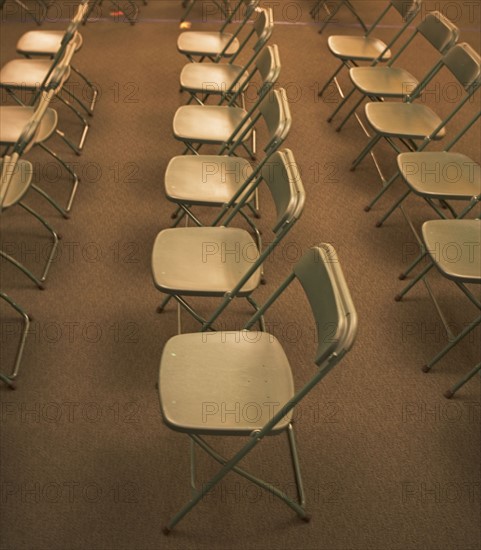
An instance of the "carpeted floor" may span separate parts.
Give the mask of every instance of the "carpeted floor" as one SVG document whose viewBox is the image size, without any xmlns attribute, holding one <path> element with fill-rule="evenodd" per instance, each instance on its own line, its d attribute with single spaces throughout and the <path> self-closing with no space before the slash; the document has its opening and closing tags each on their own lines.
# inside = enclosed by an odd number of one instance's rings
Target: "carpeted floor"
<svg viewBox="0 0 481 550">
<path fill-rule="evenodd" d="M 51 146 L 73 164 L 82 179 L 70 220 L 64 220 L 32 191 L 25 201 L 39 209 L 63 236 L 43 293 L 9 264 L 1 262 L 1 287 L 33 316 L 15 393 L 0 386 L 0 547 L 5 550 L 235 549 L 418 550 L 481 549 L 481 449 L 480 376 L 475 378 L 450 402 L 441 394 L 480 360 L 479 329 L 426 376 L 419 368 L 447 343 L 445 333 L 424 285 L 419 284 L 401 304 L 392 298 L 403 287 L 397 276 L 417 255 L 416 241 L 400 211 L 379 230 L 373 224 L 403 188 L 399 184 L 368 214 L 362 209 L 381 187 L 373 162 L 367 158 L 353 174 L 348 167 L 367 139 L 353 119 L 339 134 L 325 121 L 338 101 L 334 92 L 319 100 L 316 92 L 337 64 L 327 51 L 328 34 L 361 32 L 350 12 L 343 10 L 321 36 L 308 13 L 310 1 L 260 2 L 273 7 L 276 24 L 272 42 L 278 44 L 283 67 L 279 84 L 287 89 L 294 123 L 286 144 L 295 155 L 308 197 L 303 217 L 265 266 L 267 285 L 258 290 L 259 301 L 281 280 L 304 249 L 321 242 L 331 242 L 336 248 L 359 315 L 359 335 L 353 351 L 298 408 L 296 428 L 311 523 L 304 524 L 284 505 L 233 473 L 180 523 L 168 539 L 160 530 L 189 496 L 189 445 L 186 437 L 168 430 L 162 423 L 155 385 L 162 348 L 178 328 L 173 304 L 161 316 L 155 312 L 161 297 L 151 281 L 150 256 L 156 233 L 170 225 L 172 208 L 163 195 L 163 175 L 169 159 L 183 150 L 172 136 L 171 124 L 176 108 L 187 99 L 178 92 L 178 77 L 185 60 L 176 50 L 181 0 L 150 0 L 135 27 L 115 20 L 108 0 L 81 31 L 85 42 L 74 63 L 98 84 L 101 92 L 83 155 L 77 158 L 57 136 L 50 140 Z M 299 385 L 311 371 L 315 345 L 307 306 L 298 289 L 292 289 L 270 312 L 267 324 L 283 342 Z M 48 244 L 43 228 L 17 207 L 2 213 L 2 247 L 39 272 Z M 285 438 L 265 439 L 245 463 L 294 496 L 294 487 Z M 459 25 L 462 38 L 480 52 L 480 2 L 425 1 L 423 11 L 439 8 Z M 454 330 L 460 330 L 476 313 L 454 286 L 433 272 L 430 281 Z M 15 57 L 15 44 L 22 33 L 35 27 L 10 0 L 6 0 L 1 23 L 1 64 Z M 34 165 L 36 181 L 62 201 L 66 197 L 69 182 L 44 153 L 35 149 L 27 155 Z M 10 370 L 19 336 L 19 323 L 2 302 L 1 311 L 2 370 Z M 444 72 L 431 86 L 425 100 L 441 114 L 452 108 L 452 79 Z M 402 56 L 403 63 L 419 76 L 435 61 L 434 53 L 419 41 Z M 191 11 L 192 29 L 216 28 L 218 16 L 207 2 Z M 43 28 L 64 29 L 73 3 L 57 0 Z M 458 144 L 457 149 L 480 163 L 479 123 Z M 430 207 L 411 197 L 405 206 L 417 228 L 433 215 Z M 226 327 L 237 326 L 249 314 L 245 304 L 235 302 L 223 318 Z M 77 137 L 78 124 L 65 107 L 57 103 L 61 129 Z M 449 128 L 451 137 L 480 107 L 479 94 Z M 391 174 L 396 155 L 385 143 L 376 148 L 384 173 Z M 356 2 L 366 20 L 372 22 L 384 1 Z M 261 226 L 268 240 L 272 208 L 263 189 Z M 391 15 L 376 35 L 386 40 L 394 31 L 399 19 Z M 202 484 L 217 467 L 201 456 L 198 475 Z M 239 441 L 228 439 L 219 448 L 227 455 L 239 447 Z M 71 84 L 78 95 L 89 95 L 74 75 Z M 183 331 L 196 330 L 196 323 L 183 316 Z M 205 300 L 200 306 L 205 312 L 213 303 Z M 12 101 L 2 92 L 2 105 Z"/>
</svg>

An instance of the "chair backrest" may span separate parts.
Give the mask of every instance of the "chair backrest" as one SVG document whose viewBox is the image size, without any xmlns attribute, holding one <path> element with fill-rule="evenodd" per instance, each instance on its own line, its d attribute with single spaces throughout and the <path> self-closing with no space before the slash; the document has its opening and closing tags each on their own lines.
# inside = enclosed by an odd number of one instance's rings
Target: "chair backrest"
<svg viewBox="0 0 481 550">
<path fill-rule="evenodd" d="M 426 40 L 430 42 L 432 46 L 443 54 L 456 44 L 459 38 L 459 29 L 451 20 L 438 11 L 427 13 L 422 22 L 418 25 L 417 30 Z"/>
<path fill-rule="evenodd" d="M 281 66 L 279 55 L 279 51 L 277 45 L 264 46 L 264 47 L 255 60 L 255 65 L 246 79 L 237 89 L 235 93 L 228 102 L 228 106 L 233 106 L 242 93 L 247 89 L 256 73 L 259 74 L 261 82 L 259 88 L 259 98 L 261 100 L 276 82 L 280 74 Z"/>
<path fill-rule="evenodd" d="M 237 51 L 229 60 L 229 64 L 233 64 L 239 55 L 251 39 L 256 36 L 257 38 L 253 46 L 254 53 L 259 52 L 262 47 L 266 44 L 273 32 L 274 24 L 272 8 L 257 8 L 258 15 L 253 24 L 250 32 L 246 36 L 240 45 Z M 244 65 L 244 69 L 248 68 L 252 62 L 252 58 Z"/>
<path fill-rule="evenodd" d="M 254 316 L 247 323 L 244 328 L 249 330 L 269 308 L 282 294 L 294 280 L 298 280 L 302 287 L 310 305 L 317 331 L 317 348 L 314 362 L 321 368 L 312 381 L 296 394 L 289 406 L 291 408 L 334 366 L 339 362 L 342 358 L 353 346 L 357 333 L 358 322 L 357 313 L 335 250 L 330 244 L 322 244 L 307 251 L 295 265 L 292 271 Z M 272 426 L 276 425 L 279 419 L 273 419 Z M 289 411 L 283 407 L 281 411 L 285 414 Z"/>
<path fill-rule="evenodd" d="M 416 28 L 409 38 L 398 51 L 394 57 L 389 61 L 388 65 L 391 66 L 401 55 L 412 42 L 418 34 L 422 35 L 437 51 L 443 54 L 456 44 L 459 38 L 459 29 L 455 24 L 441 13 L 436 10 L 427 14 Z"/>
<path fill-rule="evenodd" d="M 266 184 L 272 196 L 276 211 L 276 220 L 272 231 L 277 234 L 285 231 L 286 227 L 292 225 L 299 217 L 303 209 L 305 200 L 305 192 L 299 174 L 298 168 L 291 150 L 286 149 L 277 152 L 271 156 L 269 162 L 265 164 L 262 170 L 262 179 Z"/>
</svg>

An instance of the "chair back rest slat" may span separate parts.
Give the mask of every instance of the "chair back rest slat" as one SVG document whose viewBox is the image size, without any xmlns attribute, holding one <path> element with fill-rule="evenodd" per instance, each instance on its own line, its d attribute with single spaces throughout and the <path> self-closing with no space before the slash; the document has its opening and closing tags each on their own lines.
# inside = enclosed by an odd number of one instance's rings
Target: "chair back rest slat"
<svg viewBox="0 0 481 550">
<path fill-rule="evenodd" d="M 317 331 L 317 349 L 315 363 L 320 366 L 330 358 L 334 352 L 338 356 L 347 352 L 353 345 L 357 329 L 357 314 L 334 248 L 330 245 L 323 245 L 320 247 L 309 250 L 294 267 L 293 271 L 304 290 L 313 314 Z"/>
</svg>

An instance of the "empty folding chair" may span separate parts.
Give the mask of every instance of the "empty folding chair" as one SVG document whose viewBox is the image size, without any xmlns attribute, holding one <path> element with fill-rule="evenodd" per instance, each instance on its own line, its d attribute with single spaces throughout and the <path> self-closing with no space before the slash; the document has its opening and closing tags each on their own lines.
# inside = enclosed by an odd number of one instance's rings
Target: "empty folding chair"
<svg viewBox="0 0 481 550">
<path fill-rule="evenodd" d="M 69 165 L 44 143 L 56 132 L 58 116 L 55 110 L 48 107 L 56 91 L 51 89 L 47 91 L 43 91 L 37 102 L 37 106 L 0 106 L 0 145 L 7 147 L 7 152 L 12 151 L 21 155 L 32 146 L 37 145 L 63 166 L 72 179 L 72 186 L 66 207 L 61 207 L 55 200 L 40 189 L 35 187 L 63 217 L 68 218 L 78 186 L 79 178 Z M 37 124 L 36 132 L 30 132 L 32 120 Z M 28 130 L 29 140 L 23 137 Z M 51 84 L 55 86 L 55 77 Z"/>
<path fill-rule="evenodd" d="M 261 282 L 261 269 L 263 263 L 296 223 L 302 212 L 305 200 L 305 194 L 292 152 L 287 149 L 275 153 L 261 171 L 262 178 L 270 192 L 276 209 L 276 219 L 272 228 L 273 238 L 263 250 L 259 250 L 251 235 L 243 229 L 228 226 L 249 198 L 244 194 L 220 227 L 188 227 L 168 229 L 160 232 L 155 240 L 152 256 L 152 268 L 154 284 L 158 290 L 167 295 L 157 311 L 162 311 L 171 298 L 203 325 L 204 330 L 208 329 L 235 297 L 244 297 L 256 309 L 257 305 L 251 295 Z M 185 298 L 190 296 L 217 297 L 222 299 L 219 305 L 210 318 L 205 319 L 191 307 Z"/>
<path fill-rule="evenodd" d="M 225 57 L 229 57 L 235 54 L 239 49 L 241 45 L 239 40 L 239 36 L 253 14 L 260 0 L 237 0 L 235 5 L 221 27 L 219 31 L 188 31 L 180 34 L 177 43 L 177 48 L 179 52 L 187 57 L 190 61 L 195 62 L 197 57 L 199 62 L 207 59 L 216 62 Z M 239 17 L 243 17 L 233 33 L 226 32 L 228 27 Z"/>
<path fill-rule="evenodd" d="M 317 21 L 321 9 L 325 9 L 327 15 L 324 19 L 321 27 L 318 32 L 321 34 L 326 26 L 331 22 L 342 7 L 346 7 L 355 17 L 363 29 L 367 32 L 368 28 L 358 13 L 350 0 L 338 0 L 332 9 L 328 7 L 328 0 L 318 0 L 311 9 L 310 12 L 311 17 Z"/>
<path fill-rule="evenodd" d="M 192 211 L 192 207 L 196 206 L 221 208 L 212 225 L 218 225 L 224 216 L 233 206 L 242 194 L 248 193 L 251 197 L 259 182 L 258 176 L 264 166 L 287 138 L 292 122 L 287 96 L 284 89 L 270 91 L 259 106 L 258 114 L 251 122 L 252 126 L 262 119 L 268 131 L 267 141 L 264 147 L 264 156 L 253 169 L 248 160 L 234 156 L 222 155 L 177 156 L 170 160 L 165 173 L 165 190 L 167 199 L 178 205 L 182 212 L 177 218 L 175 225 L 176 227 L 185 214 L 198 225 L 204 225 Z M 246 219 L 253 229 L 258 230 L 247 216 Z M 230 148 L 235 151 L 237 142 Z"/>
<path fill-rule="evenodd" d="M 17 53 L 28 58 L 47 57 L 53 59 L 62 46 L 62 42 L 69 31 L 69 28 L 65 31 L 49 30 L 35 30 L 24 33 L 17 42 L 16 49 Z M 98 88 L 72 64 L 70 64 L 71 69 L 78 74 L 90 90 L 91 95 L 91 99 L 88 111 L 88 115 L 92 116 L 98 95 Z M 75 54 L 83 47 L 83 37 L 78 31 L 73 38 L 75 42 Z M 81 21 L 84 16 L 80 11 L 83 5 L 88 3 L 89 0 L 81 0 L 76 12 Z M 74 15 L 72 22 L 76 19 Z"/>
<path fill-rule="evenodd" d="M 396 301 L 401 301 L 406 294 L 421 280 L 425 280 L 438 312 L 445 326 L 450 342 L 432 359 L 423 367 L 423 371 L 427 372 L 451 350 L 475 329 L 481 322 L 481 303 L 466 285 L 481 284 L 481 220 L 445 220 L 431 220 L 424 223 L 422 227 L 422 235 L 424 252 L 401 278 L 405 276 L 426 257 L 431 261 L 413 281 L 412 281 L 395 297 Z M 446 279 L 452 280 L 478 310 L 478 317 L 468 325 L 456 336 L 452 332 L 446 322 L 439 306 L 425 278 L 434 265 Z M 453 388 L 445 393 L 446 397 L 451 398 L 457 390 L 481 369 L 478 363 L 475 368 Z"/>
<path fill-rule="evenodd" d="M 448 51 L 428 77 L 417 87 L 417 94 L 412 96 L 405 102 L 375 102 L 366 104 L 365 112 L 368 123 L 374 131 L 374 135 L 367 145 L 352 163 L 351 170 L 355 169 L 376 144 L 384 137 L 397 153 L 402 153 L 394 140 L 399 139 L 413 151 L 419 150 L 428 140 L 440 140 L 446 135 L 446 126 L 472 97 L 481 84 L 480 70 L 481 66 L 481 57 L 466 43 L 462 43 L 455 46 Z M 420 101 L 415 101 L 434 77 L 443 67 L 447 68 L 464 90 L 464 94 L 459 94 L 459 101 L 454 102 L 454 107 L 443 120 L 431 109 Z"/>
<path fill-rule="evenodd" d="M 33 169 L 31 163 L 20 159 L 20 154 L 24 153 L 33 142 L 35 136 L 39 130 L 39 126 L 44 115 L 37 111 L 25 127 L 13 150 L 13 154 L 4 156 L 0 161 L 0 167 L 2 171 L 0 194 L 0 204 L 3 217 L 4 211 L 18 204 L 22 208 L 40 222 L 47 230 L 51 238 L 51 247 L 41 275 L 37 276 L 25 265 L 0 249 L 0 256 L 15 266 L 37 285 L 40 289 L 44 289 L 44 284 L 51 264 L 55 256 L 59 240 L 59 235 L 41 215 L 22 201 L 32 186 Z M 38 187 L 34 186 L 35 190 L 51 202 L 49 197 Z"/>
<path fill-rule="evenodd" d="M 244 65 L 237 65 L 235 62 L 242 48 L 230 58 L 228 63 L 189 63 L 183 67 L 180 77 L 180 91 L 186 91 L 190 94 L 189 105 L 194 98 L 201 105 L 212 95 L 221 95 L 221 102 L 232 97 L 241 87 L 244 91 L 256 71 L 248 72 L 272 34 L 274 25 L 272 9 L 259 9 L 258 17 L 252 26 L 252 30 L 246 38 L 246 43 L 252 36 L 257 38 L 253 46 L 253 53 Z M 201 101 L 199 97 L 200 93 L 203 97 Z"/>
<path fill-rule="evenodd" d="M 31 319 L 27 313 L 9 296 L 0 290 L 0 298 L 4 300 L 11 308 L 21 316 L 22 322 L 22 330 L 17 349 L 12 370 L 9 374 L 0 371 L 0 381 L 4 382 L 10 389 L 15 389 L 15 379 L 17 378 L 19 371 L 22 357 Z"/>
<path fill-rule="evenodd" d="M 250 156 L 254 159 L 255 149 L 255 143 L 251 152 L 246 143 L 253 135 L 253 131 L 243 132 L 242 130 L 250 124 L 252 116 L 256 113 L 257 109 L 264 97 L 274 85 L 279 77 L 281 67 L 277 45 L 263 47 L 264 49 L 255 61 L 256 68 L 262 80 L 258 92 L 258 98 L 248 112 L 240 107 L 233 106 L 242 89 L 238 89 L 227 105 L 216 106 L 212 105 L 189 105 L 181 107 L 176 111 L 173 121 L 173 131 L 174 137 L 186 145 L 185 153 L 190 151 L 196 155 L 203 144 L 223 146 L 222 153 L 242 134 L 243 138 L 240 144 L 246 149 Z"/>
<path fill-rule="evenodd" d="M 390 181 L 392 185 L 399 174 L 408 188 L 404 193 L 389 209 L 376 225 L 379 228 L 404 201 L 412 193 L 424 199 L 429 206 L 442 218 L 447 218 L 442 209 L 435 203 L 440 200 L 445 210 L 449 210 L 453 217 L 460 219 L 466 216 L 481 200 L 481 168 L 479 164 L 464 154 L 450 151 L 481 116 L 480 110 L 468 123 L 450 142 L 443 151 L 421 151 L 401 153 L 397 158 L 398 171 Z M 467 203 L 460 212 L 456 211 L 452 205 L 452 201 Z M 370 210 L 371 205 L 365 209 Z M 373 204 L 381 194 L 376 199 Z"/>
<path fill-rule="evenodd" d="M 328 38 L 328 47 L 331 54 L 335 57 L 340 60 L 340 65 L 327 81 L 321 90 L 318 95 L 322 96 L 327 89 L 344 67 L 349 68 L 357 66 L 359 62 L 370 62 L 374 64 L 388 61 L 392 56 L 391 49 L 409 26 L 421 8 L 421 0 L 390 0 L 386 8 L 382 11 L 380 15 L 363 36 L 343 35 L 333 35 Z M 380 40 L 372 36 L 373 32 L 392 8 L 402 16 L 404 23 L 387 44 Z"/>
<path fill-rule="evenodd" d="M 330 123 L 336 115 L 356 91 L 360 92 L 361 96 L 339 125 L 336 131 L 340 131 L 346 122 L 356 110 L 365 98 L 369 97 L 372 101 L 378 99 L 409 98 L 411 94 L 415 94 L 420 81 L 408 71 L 396 65 L 396 62 L 418 35 L 422 37 L 441 54 L 446 53 L 451 47 L 455 45 L 459 37 L 459 30 L 449 19 L 439 12 L 435 11 L 427 14 L 398 52 L 386 65 L 379 65 L 367 67 L 354 67 L 349 70 L 349 74 L 353 87 L 328 119 Z M 426 78 L 438 63 L 438 58 L 435 64 L 427 73 L 421 82 Z M 416 42 L 416 48 L 421 47 Z"/>
<path fill-rule="evenodd" d="M 79 144 L 75 145 L 66 135 L 57 128 L 56 131 L 73 151 L 79 155 L 83 147 L 90 126 L 88 122 L 73 104 L 63 98 L 60 92 L 65 91 L 88 113 L 89 109 L 65 86 L 71 75 L 70 66 L 71 60 L 77 48 L 76 35 L 83 14 L 89 5 L 85 3 L 80 5 L 75 16 L 62 40 L 61 47 L 52 59 L 16 59 L 9 62 L 0 70 L 0 87 L 6 90 L 18 104 L 23 105 L 27 102 L 17 96 L 28 92 L 32 94 L 31 105 L 35 104 L 42 91 L 46 89 L 55 89 L 59 99 L 70 108 L 81 122 L 83 126 Z"/>
<path fill-rule="evenodd" d="M 291 273 L 241 331 L 182 334 L 169 339 L 164 348 L 160 364 L 158 388 L 163 421 L 169 429 L 188 434 L 191 441 L 191 476 L 192 498 L 167 524 L 163 531 L 166 535 L 230 472 L 235 472 L 283 501 L 304 521 L 310 521 L 307 511 L 293 426 L 294 409 L 302 400 L 346 354 L 354 344 L 357 332 L 357 314 L 333 246 L 324 244 L 309 250 L 294 267 Z M 315 322 L 317 348 L 314 361 L 316 368 L 314 375 L 303 381 L 301 386 L 296 390 L 291 366 L 280 342 L 271 334 L 250 330 L 258 320 L 294 281 L 298 281 L 308 299 Z M 287 434 L 298 499 L 295 500 L 273 485 L 255 476 L 238 465 L 267 435 Z M 206 483 L 198 488 L 195 483 L 195 451 L 197 446 L 222 465 L 219 471 Z M 245 444 L 230 458 L 224 458 L 203 436 L 236 436 L 245 438 Z M 221 406 L 228 410 L 253 406 L 257 414 L 226 415 L 221 413 Z"/>
</svg>

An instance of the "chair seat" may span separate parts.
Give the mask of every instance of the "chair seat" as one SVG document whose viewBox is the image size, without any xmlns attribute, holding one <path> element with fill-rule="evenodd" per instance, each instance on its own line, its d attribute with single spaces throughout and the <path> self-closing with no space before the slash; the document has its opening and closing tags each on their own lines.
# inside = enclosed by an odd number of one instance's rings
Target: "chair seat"
<svg viewBox="0 0 481 550">
<path fill-rule="evenodd" d="M 44 80 L 52 64 L 51 59 L 14 59 L 3 66 L 0 71 L 0 85 L 12 88 L 16 88 L 37 90 Z"/>
<path fill-rule="evenodd" d="M 242 121 L 246 114 L 245 109 L 225 106 L 197 105 L 188 105 L 179 108 L 174 115 L 173 126 L 173 131 L 175 138 L 184 141 L 189 141 L 216 144 L 227 142 L 232 134 Z M 249 140 L 251 131 L 244 137 L 244 141 Z M 249 122 L 250 121 L 246 121 L 246 126 Z"/>
<path fill-rule="evenodd" d="M 386 48 L 386 44 L 379 39 L 360 36 L 351 36 L 333 35 L 328 38 L 328 47 L 333 55 L 343 60 L 351 60 L 367 61 L 377 59 L 383 52 Z M 381 61 L 388 61 L 391 57 L 391 51 L 387 50 L 382 56 Z"/>
<path fill-rule="evenodd" d="M 465 283 L 481 283 L 481 220 L 455 220 L 431 220 L 424 223 L 422 227 L 422 234 L 427 249 L 437 267 L 447 278 Z"/>
<path fill-rule="evenodd" d="M 377 102 L 366 104 L 365 110 L 366 116 L 370 124 L 377 133 L 389 137 L 399 137 L 415 139 L 422 139 L 434 132 L 442 122 L 438 115 L 425 105 L 417 104 L 410 104 L 398 102 Z M 444 128 L 433 138 L 438 140 L 444 137 L 446 133 Z"/>
<path fill-rule="evenodd" d="M 481 195 L 481 166 L 464 154 L 447 152 L 424 152 L 403 153 L 398 156 L 397 161 L 400 172 L 404 179 L 415 193 L 435 199 L 457 200 L 468 199 L 472 197 Z"/>
<path fill-rule="evenodd" d="M 381 66 L 373 67 L 354 67 L 350 69 L 349 73 L 354 86 L 366 95 L 386 97 L 402 97 L 411 93 L 419 83 L 417 79 L 407 71 L 401 68 Z"/>
<path fill-rule="evenodd" d="M 183 67 L 180 77 L 180 84 L 183 89 L 195 92 L 217 93 L 218 94 L 225 92 L 230 89 L 232 85 L 244 68 L 236 65 L 211 63 L 190 63 Z M 236 86 L 236 88 L 246 80 L 247 74 L 242 76 Z"/>
<path fill-rule="evenodd" d="M 16 50 L 20 55 L 37 56 L 54 56 L 61 47 L 61 42 L 65 34 L 65 31 L 43 30 L 35 30 L 24 33 L 17 43 Z M 83 39 L 81 33 L 76 33 L 73 39 L 76 45 L 75 49 L 76 53 L 83 45 Z"/>
<path fill-rule="evenodd" d="M 228 202 L 243 183 L 252 173 L 253 169 L 247 160 L 235 157 L 211 155 L 187 156 L 176 156 L 169 162 L 165 175 L 165 190 L 168 199 L 174 202 L 179 202 L 194 205 L 210 204 L 219 206 Z"/>
<path fill-rule="evenodd" d="M 33 173 L 33 168 L 30 162 L 23 160 L 18 160 L 13 176 L 9 182 L 7 189 L 0 189 L 0 205 L 1 209 L 5 209 L 19 202 L 29 189 Z M 3 167 L 3 159 L 0 159 L 0 173 Z M 4 197 L 5 190 L 6 193 Z"/>
<path fill-rule="evenodd" d="M 226 33 L 203 31 L 198 32 L 192 31 L 181 33 L 178 38 L 177 45 L 178 51 L 183 54 L 198 56 L 214 56 L 221 53 L 232 38 L 233 34 Z M 225 57 L 229 57 L 235 54 L 239 48 L 239 41 L 234 39 L 224 54 Z"/>
<path fill-rule="evenodd" d="M 178 335 L 168 340 L 162 354 L 159 376 L 159 387 L 161 407 L 164 420 L 169 427 L 177 431 L 229 435 L 250 434 L 253 430 L 262 428 L 294 396 L 294 384 L 289 362 L 278 340 L 269 333 L 240 331 L 236 332 L 210 332 Z M 274 434 L 286 428 L 292 417 L 292 410 L 273 429 Z"/>
<path fill-rule="evenodd" d="M 34 107 L 24 106 L 0 106 L 0 143 L 3 145 L 11 145 L 17 142 L 27 124 L 31 118 L 35 111 Z M 57 113 L 54 109 L 48 108 L 45 113 L 40 123 L 35 139 L 35 143 L 39 143 L 44 141 L 50 137 L 56 129 L 58 120 Z"/>
<path fill-rule="evenodd" d="M 231 291 L 259 257 L 259 252 L 256 244 L 248 232 L 242 229 L 226 227 L 188 227 L 169 229 L 160 232 L 155 240 L 152 256 L 152 268 L 154 283 L 159 290 L 171 294 L 205 296 L 224 296 L 225 292 Z M 260 270 L 257 270 L 244 286 L 238 295 L 242 296 L 250 293 L 260 285 Z"/>
</svg>

